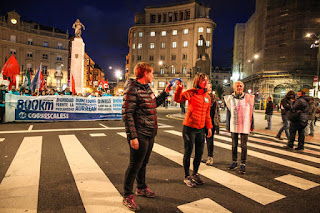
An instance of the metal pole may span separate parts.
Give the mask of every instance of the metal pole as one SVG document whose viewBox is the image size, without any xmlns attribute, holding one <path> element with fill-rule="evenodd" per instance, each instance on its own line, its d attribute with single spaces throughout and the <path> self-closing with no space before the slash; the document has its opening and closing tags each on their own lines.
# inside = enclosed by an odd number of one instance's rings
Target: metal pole
<svg viewBox="0 0 320 213">
<path fill-rule="evenodd" d="M 251 79 L 251 91 L 253 94 L 253 69 L 254 63 L 252 60 L 251 64 L 252 62 L 252 66 Z"/>
<path fill-rule="evenodd" d="M 315 97 L 318 97 L 319 80 L 319 76 L 320 62 L 320 46 L 318 46 L 317 61 L 317 72 L 316 77 L 317 75 L 318 79 L 316 86 L 315 93 Z"/>
</svg>

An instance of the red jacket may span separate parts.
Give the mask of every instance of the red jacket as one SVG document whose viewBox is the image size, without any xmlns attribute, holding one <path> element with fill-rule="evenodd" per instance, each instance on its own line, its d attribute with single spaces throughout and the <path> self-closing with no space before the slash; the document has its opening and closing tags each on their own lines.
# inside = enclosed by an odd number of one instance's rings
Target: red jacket
<svg viewBox="0 0 320 213">
<path fill-rule="evenodd" d="M 183 88 L 183 84 L 182 86 L 178 86 L 175 92 L 174 99 L 175 102 L 181 103 L 187 100 L 188 100 L 188 105 L 187 112 L 185 118 L 183 122 L 183 125 L 194 128 L 198 129 L 202 129 L 206 126 L 209 130 L 213 128 L 211 119 L 210 115 L 211 99 L 208 93 L 203 93 L 203 90 L 199 90 L 194 88 L 186 91 L 182 93 Z"/>
</svg>

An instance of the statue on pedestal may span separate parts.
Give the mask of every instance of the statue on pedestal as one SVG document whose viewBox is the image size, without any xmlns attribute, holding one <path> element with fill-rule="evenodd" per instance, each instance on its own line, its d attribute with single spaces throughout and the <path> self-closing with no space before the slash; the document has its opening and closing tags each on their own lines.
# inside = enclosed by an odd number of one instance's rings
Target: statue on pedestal
<svg viewBox="0 0 320 213">
<path fill-rule="evenodd" d="M 81 23 L 79 19 L 78 18 L 74 24 L 73 24 L 72 28 L 75 29 L 75 36 L 77 37 L 81 37 L 81 33 L 82 31 L 81 32 L 82 27 L 84 31 L 85 30 L 85 26 Z"/>
</svg>

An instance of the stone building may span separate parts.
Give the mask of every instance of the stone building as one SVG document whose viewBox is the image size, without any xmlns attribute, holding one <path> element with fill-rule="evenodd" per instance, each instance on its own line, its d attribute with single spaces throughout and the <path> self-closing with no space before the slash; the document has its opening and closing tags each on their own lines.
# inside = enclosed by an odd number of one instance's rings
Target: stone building
<svg viewBox="0 0 320 213">
<path fill-rule="evenodd" d="M 313 88 L 313 79 L 316 74 L 317 66 L 317 48 L 310 50 L 310 45 L 313 41 L 307 39 L 305 36 L 307 32 L 320 33 L 320 1 L 316 0 L 292 0 L 288 1 L 278 0 L 256 0 L 256 11 L 250 18 L 247 23 L 240 23 L 235 26 L 233 68 L 233 81 L 240 79 L 246 84 L 246 90 L 251 89 L 254 93 L 259 92 L 263 98 L 272 95 L 277 103 L 284 94 L 291 89 L 296 91 L 303 89 L 307 90 Z"/>
<path fill-rule="evenodd" d="M 193 0 L 180 3 L 157 6 L 149 6 L 145 8 L 145 12 L 136 14 L 134 26 L 130 28 L 128 36 L 129 53 L 126 58 L 126 78 L 134 76 L 134 67 L 139 62 L 148 62 L 154 69 L 154 80 L 151 86 L 156 94 L 164 89 L 167 81 L 177 77 L 182 78 L 185 88 L 191 89 L 194 75 L 198 72 L 210 73 L 212 61 L 212 34 L 216 24 L 210 19 L 209 14 L 210 8 L 201 4 L 199 1 Z"/>
<path fill-rule="evenodd" d="M 20 85 L 22 82 L 27 68 L 30 68 L 33 77 L 42 62 L 43 72 L 49 88 L 55 88 L 62 91 L 62 87 L 68 85 L 68 77 L 67 73 L 68 65 L 68 44 L 69 38 L 68 34 L 56 28 L 44 26 L 34 22 L 30 22 L 22 20 L 19 14 L 15 11 L 11 11 L 4 16 L 0 17 L 0 65 L 2 67 L 6 60 L 12 54 L 14 54 L 20 66 L 21 73 L 19 77 Z"/>
<path fill-rule="evenodd" d="M 105 74 L 98 64 L 97 64 L 89 57 L 87 53 L 85 53 L 84 62 L 84 81 L 83 81 L 85 85 L 84 86 L 86 89 L 87 90 L 82 92 L 95 91 L 93 92 L 97 91 L 98 85 L 98 81 L 102 78 L 104 79 Z"/>
</svg>

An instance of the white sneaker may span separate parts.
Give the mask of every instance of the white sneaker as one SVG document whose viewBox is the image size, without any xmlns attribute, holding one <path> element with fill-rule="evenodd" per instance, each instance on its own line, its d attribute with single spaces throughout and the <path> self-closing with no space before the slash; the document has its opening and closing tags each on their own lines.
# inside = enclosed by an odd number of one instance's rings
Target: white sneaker
<svg viewBox="0 0 320 213">
<path fill-rule="evenodd" d="M 213 166 L 213 157 L 208 157 L 207 162 L 206 160 L 206 165 L 211 166 Z"/>
</svg>

